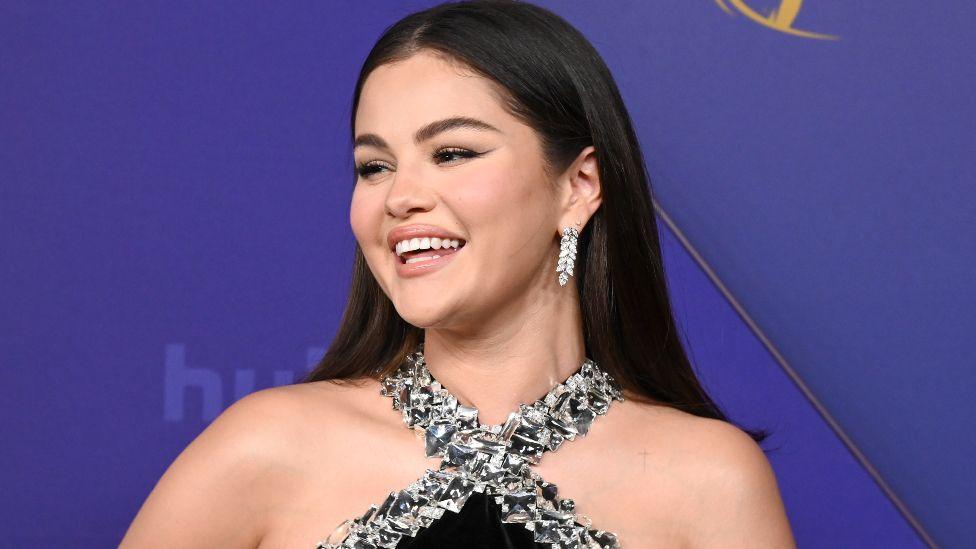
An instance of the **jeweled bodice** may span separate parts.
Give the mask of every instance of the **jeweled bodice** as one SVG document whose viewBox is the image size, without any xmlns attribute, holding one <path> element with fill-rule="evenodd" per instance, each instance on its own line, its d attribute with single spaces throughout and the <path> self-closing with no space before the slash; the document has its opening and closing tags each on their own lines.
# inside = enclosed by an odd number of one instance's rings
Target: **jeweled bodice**
<svg viewBox="0 0 976 549">
<path fill-rule="evenodd" d="M 531 405 L 521 404 L 518 412 L 512 412 L 503 425 L 483 426 L 478 422 L 478 409 L 462 405 L 427 370 L 421 342 L 416 351 L 407 355 L 397 371 L 382 379 L 381 395 L 391 397 L 408 428 L 424 430 L 427 457 L 442 456 L 439 470 L 427 469 L 420 478 L 401 490 L 391 492 L 381 505 L 371 505 L 362 516 L 344 521 L 315 549 L 417 547 L 423 538 L 433 539 L 431 526 L 451 523 L 451 535 L 466 525 L 459 519 L 472 515 L 465 502 L 476 500 L 485 510 L 480 516 L 496 516 L 501 523 L 494 528 L 508 541 L 514 533 L 538 547 L 620 548 L 615 534 L 591 527 L 590 518 L 574 513 L 574 500 L 557 497 L 557 487 L 541 478 L 530 466 L 538 463 L 544 452 L 557 450 L 564 441 L 586 435 L 593 420 L 607 411 L 613 400 L 625 400 L 615 380 L 587 357 L 578 370 Z M 504 531 L 508 523 L 522 525 L 528 532 Z M 458 513 L 448 521 L 444 512 Z"/>
</svg>

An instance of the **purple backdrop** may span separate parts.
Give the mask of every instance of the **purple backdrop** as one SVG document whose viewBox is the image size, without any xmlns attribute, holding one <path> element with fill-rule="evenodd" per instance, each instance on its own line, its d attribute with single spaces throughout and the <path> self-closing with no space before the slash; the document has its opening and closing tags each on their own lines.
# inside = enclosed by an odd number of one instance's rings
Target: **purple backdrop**
<svg viewBox="0 0 976 549">
<path fill-rule="evenodd" d="M 261 3 L 257 2 L 49 3 L 7 1 L 0 4 L 0 323 L 4 491 L 0 545 L 21 547 L 115 545 L 166 466 L 224 407 L 253 390 L 291 382 L 316 360 L 334 333 L 346 296 L 354 242 L 348 223 L 351 163 L 347 131 L 350 97 L 359 64 L 386 25 L 429 2 Z M 561 13 L 592 40 L 614 72 L 640 133 L 660 205 L 675 225 L 660 224 L 679 322 L 700 375 L 735 420 L 775 431 L 767 446 L 800 547 L 876 547 L 963 546 L 976 535 L 969 508 L 975 491 L 971 474 L 974 352 L 967 335 L 974 333 L 974 121 L 974 4 L 967 2 L 859 4 L 809 0 L 589 1 L 539 3 Z"/>
</svg>

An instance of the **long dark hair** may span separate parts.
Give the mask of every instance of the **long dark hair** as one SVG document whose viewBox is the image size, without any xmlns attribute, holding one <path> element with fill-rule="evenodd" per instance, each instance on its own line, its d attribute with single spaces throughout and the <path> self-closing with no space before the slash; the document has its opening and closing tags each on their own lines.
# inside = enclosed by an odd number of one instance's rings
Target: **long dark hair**
<svg viewBox="0 0 976 549">
<path fill-rule="evenodd" d="M 503 100 L 508 111 L 535 130 L 541 141 L 549 173 L 562 173 L 586 146 L 595 146 L 603 201 L 579 236 L 576 270 L 586 354 L 612 375 L 635 400 L 666 405 L 703 417 L 730 421 L 706 393 L 695 375 L 681 342 L 670 305 L 646 167 L 632 123 L 610 71 L 587 39 L 561 17 L 541 7 L 511 0 L 478 0 L 445 3 L 409 15 L 387 28 L 365 60 L 354 91 L 350 129 L 354 139 L 355 115 L 365 79 L 378 66 L 406 59 L 421 50 L 438 54 L 487 78 L 507 92 Z M 393 371 L 423 339 L 423 330 L 404 321 L 375 280 L 357 243 L 349 298 L 337 333 L 318 365 L 301 381 L 376 379 Z M 744 429 L 758 443 L 769 433 Z"/>
</svg>

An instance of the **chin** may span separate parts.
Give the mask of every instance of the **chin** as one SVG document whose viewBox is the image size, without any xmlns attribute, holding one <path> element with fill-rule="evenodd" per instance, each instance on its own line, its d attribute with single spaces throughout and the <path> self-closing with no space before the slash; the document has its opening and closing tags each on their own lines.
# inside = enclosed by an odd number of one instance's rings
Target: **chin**
<svg viewBox="0 0 976 549">
<path fill-rule="evenodd" d="M 436 326 L 442 323 L 445 317 L 445 311 L 442 303 L 424 303 L 416 296 L 407 300 L 393 300 L 394 306 L 400 316 L 408 323 L 419 328 L 428 328 Z"/>
<path fill-rule="evenodd" d="M 420 329 L 430 329 L 439 327 L 440 319 L 435 318 L 415 317 L 404 317 L 401 315 L 404 319 L 404 321 L 413 326 Z"/>
</svg>

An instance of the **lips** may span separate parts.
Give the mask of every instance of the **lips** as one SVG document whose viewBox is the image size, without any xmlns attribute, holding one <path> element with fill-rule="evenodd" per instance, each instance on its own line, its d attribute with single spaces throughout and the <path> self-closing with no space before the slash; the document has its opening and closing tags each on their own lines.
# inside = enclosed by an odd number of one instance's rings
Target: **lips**
<svg viewBox="0 0 976 549">
<path fill-rule="evenodd" d="M 395 260 L 395 268 L 399 277 L 407 279 L 425 275 L 436 272 L 457 260 L 456 257 L 464 248 L 460 247 L 450 252 L 444 253 L 440 250 L 425 250 L 425 252 L 431 255 L 438 255 L 439 257 L 435 259 L 427 258 L 411 263 L 406 263 L 404 257 L 397 257 Z"/>
</svg>

